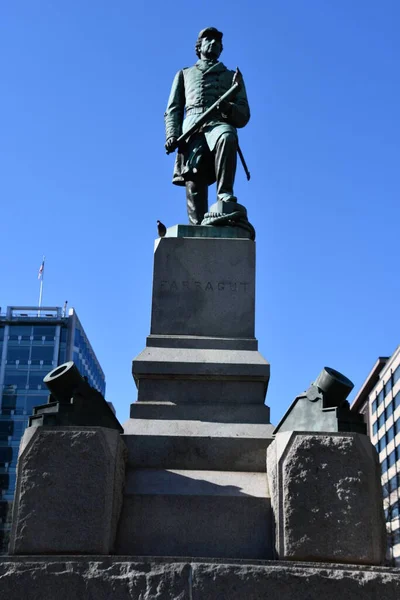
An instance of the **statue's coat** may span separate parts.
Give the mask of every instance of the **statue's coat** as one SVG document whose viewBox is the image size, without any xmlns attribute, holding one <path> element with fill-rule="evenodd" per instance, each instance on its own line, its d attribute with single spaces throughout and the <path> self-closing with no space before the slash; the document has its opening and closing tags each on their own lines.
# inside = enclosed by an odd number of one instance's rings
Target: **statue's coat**
<svg viewBox="0 0 400 600">
<path fill-rule="evenodd" d="M 165 115 L 166 138 L 177 137 L 189 129 L 198 118 L 232 86 L 234 71 L 230 70 L 221 62 L 211 62 L 200 59 L 194 66 L 180 70 L 175 76 L 172 86 Z M 203 126 L 201 130 L 205 136 L 208 147 L 212 152 L 220 135 L 225 132 L 230 132 L 237 135 L 237 129 L 245 126 L 251 117 L 244 82 L 242 86 L 232 103 L 229 117 L 224 118 L 221 114 Z M 177 185 L 184 185 L 182 174 L 182 169 L 184 165 L 184 156 L 178 152 L 175 163 L 173 179 L 173 183 Z M 214 175 L 210 183 L 216 180 Z"/>
</svg>

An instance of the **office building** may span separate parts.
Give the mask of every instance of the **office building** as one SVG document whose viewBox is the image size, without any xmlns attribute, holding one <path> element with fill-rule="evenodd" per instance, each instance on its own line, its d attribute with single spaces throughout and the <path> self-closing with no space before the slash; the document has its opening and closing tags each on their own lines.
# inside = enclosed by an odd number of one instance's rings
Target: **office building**
<svg viewBox="0 0 400 600">
<path fill-rule="evenodd" d="M 381 465 L 385 515 L 387 524 L 388 542 L 388 562 L 393 566 L 400 566 L 400 406 L 400 345 L 391 357 L 379 357 L 354 400 L 351 409 L 364 414 L 371 440 L 378 452 Z"/>
<path fill-rule="evenodd" d="M 14 493 L 16 477 L 16 466 L 20 441 L 34 406 L 46 404 L 49 393 L 43 382 L 44 376 L 58 365 L 70 360 L 74 361 L 82 375 L 87 376 L 89 384 L 105 395 L 105 376 L 74 309 L 70 309 L 66 315 L 66 308 L 52 307 L 19 307 L 9 306 L 4 313 L 0 312 L 0 485 L 1 492 L 0 507 L 0 547 L 4 553 L 7 549 L 11 515 L 11 505 Z"/>
</svg>

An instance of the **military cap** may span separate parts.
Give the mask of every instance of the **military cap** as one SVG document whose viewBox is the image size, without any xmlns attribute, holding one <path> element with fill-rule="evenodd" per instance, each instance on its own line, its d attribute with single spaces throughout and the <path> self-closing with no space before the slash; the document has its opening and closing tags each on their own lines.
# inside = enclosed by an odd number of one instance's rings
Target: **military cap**
<svg viewBox="0 0 400 600">
<path fill-rule="evenodd" d="M 209 35 L 221 42 L 222 41 L 223 33 L 217 30 L 217 29 L 213 27 L 209 27 L 200 31 L 199 36 L 198 34 L 198 39 L 201 39 Z"/>
</svg>

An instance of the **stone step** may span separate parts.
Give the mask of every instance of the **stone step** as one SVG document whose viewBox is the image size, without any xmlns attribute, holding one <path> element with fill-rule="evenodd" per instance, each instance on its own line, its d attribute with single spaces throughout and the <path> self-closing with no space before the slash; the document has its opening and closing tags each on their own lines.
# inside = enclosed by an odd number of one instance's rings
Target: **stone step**
<svg viewBox="0 0 400 600">
<path fill-rule="evenodd" d="M 165 556 L 211 556 L 221 558 L 272 558 L 272 535 L 271 508 L 266 475 L 255 473 L 184 470 L 174 470 L 128 469 L 124 499 L 116 547 L 116 554 L 133 554 Z"/>
<path fill-rule="evenodd" d="M 236 431 L 232 430 L 232 424 L 214 424 L 214 429 L 210 430 L 210 424 L 191 422 L 149 421 L 131 418 L 132 430 L 129 424 L 125 424 L 125 435 L 122 436 L 128 450 L 128 463 L 131 467 L 140 468 L 155 468 L 242 471 L 266 473 L 266 449 L 272 441 L 272 435 L 267 436 L 264 431 L 268 428 L 272 433 L 273 425 L 248 425 L 249 428 L 263 428 L 262 436 L 241 435 L 240 425 Z M 142 426 L 143 432 L 130 435 L 131 431 L 139 431 Z"/>
<path fill-rule="evenodd" d="M 164 402 L 169 401 L 177 404 L 192 403 L 205 404 L 233 404 L 244 405 L 257 404 L 264 407 L 267 385 L 264 380 L 241 380 L 239 375 L 235 378 L 222 377 L 216 378 L 204 375 L 197 377 L 159 376 L 150 375 L 137 378 L 136 382 L 138 389 L 138 402 Z"/>
<path fill-rule="evenodd" d="M 146 344 L 147 347 L 177 348 L 200 349 L 212 349 L 235 350 L 245 350 L 258 351 L 258 342 L 256 338 L 238 338 L 216 337 L 185 335 L 157 335 L 151 334 L 147 337 Z"/>
<path fill-rule="evenodd" d="M 256 404 L 246 404 L 242 405 L 231 402 L 222 404 L 206 403 L 190 403 L 186 402 L 177 404 L 173 402 L 142 402 L 138 401 L 131 404 L 130 415 L 131 419 L 163 420 L 190 421 L 197 421 L 203 423 L 235 423 L 243 425 L 243 432 L 246 424 L 255 424 L 270 425 L 266 431 L 271 432 L 273 427 L 270 423 L 270 410 L 268 406 Z M 128 421 L 131 427 L 134 425 Z M 129 432 L 133 433 L 132 428 Z M 253 434 L 254 430 L 250 432 Z"/>
</svg>

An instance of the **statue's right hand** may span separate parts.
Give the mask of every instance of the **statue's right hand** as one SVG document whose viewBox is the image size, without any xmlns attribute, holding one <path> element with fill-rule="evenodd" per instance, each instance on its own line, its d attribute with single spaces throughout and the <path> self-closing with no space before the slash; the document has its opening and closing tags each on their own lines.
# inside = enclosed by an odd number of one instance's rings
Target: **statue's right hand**
<svg viewBox="0 0 400 600">
<path fill-rule="evenodd" d="M 165 144 L 165 148 L 167 153 L 168 154 L 174 151 L 177 147 L 177 137 L 173 136 L 172 136 L 168 138 Z"/>
</svg>

